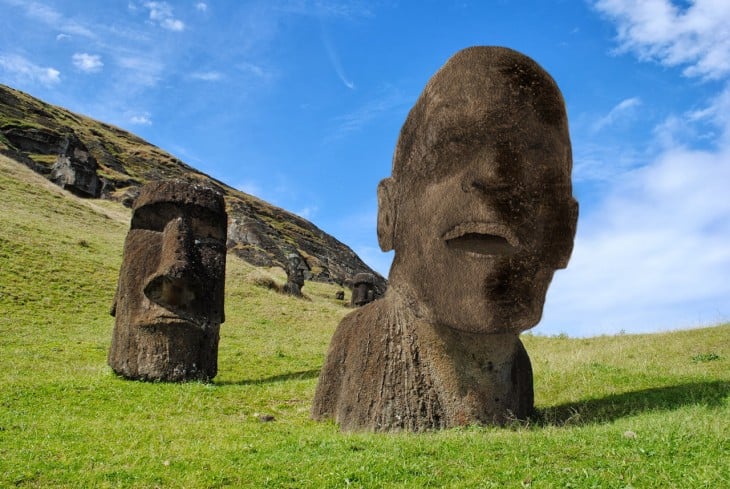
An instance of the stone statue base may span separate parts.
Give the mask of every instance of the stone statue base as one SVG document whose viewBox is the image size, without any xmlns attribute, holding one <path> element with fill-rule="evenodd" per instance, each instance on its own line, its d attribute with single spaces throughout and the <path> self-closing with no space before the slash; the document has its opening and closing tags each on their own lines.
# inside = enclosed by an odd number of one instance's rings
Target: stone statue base
<svg viewBox="0 0 730 489">
<path fill-rule="evenodd" d="M 516 334 L 496 334 L 468 333 L 432 324 L 418 318 L 387 296 L 347 315 L 337 328 L 321 373 L 312 408 L 312 418 L 317 419 L 333 418 L 343 430 L 396 431 L 420 431 L 474 424 L 499 425 L 529 416 L 533 410 L 533 387 L 531 362 L 519 338 Z"/>
<path fill-rule="evenodd" d="M 126 378 L 139 380 L 176 382 L 200 380 L 207 381 L 215 377 L 217 372 L 217 357 L 219 337 L 219 327 L 215 326 L 215 331 L 176 324 L 160 324 L 126 331 L 121 326 L 115 329 L 109 356 L 109 364 L 116 373 Z"/>
</svg>

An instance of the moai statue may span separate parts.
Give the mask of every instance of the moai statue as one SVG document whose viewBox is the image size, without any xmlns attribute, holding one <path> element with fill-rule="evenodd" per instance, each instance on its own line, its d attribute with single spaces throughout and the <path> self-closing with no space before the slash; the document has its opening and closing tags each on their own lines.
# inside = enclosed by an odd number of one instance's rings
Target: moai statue
<svg viewBox="0 0 730 489">
<path fill-rule="evenodd" d="M 304 285 L 305 279 L 305 273 L 309 269 L 299 255 L 295 253 L 287 254 L 287 262 L 286 267 L 287 281 L 284 287 L 284 292 L 294 296 L 301 297 L 302 295 L 301 289 Z"/>
<path fill-rule="evenodd" d="M 578 212 L 571 185 L 572 158 L 565 104 L 556 83 L 536 62 L 520 53 L 502 47 L 472 47 L 456 53 L 429 81 L 403 125 L 394 154 L 392 174 L 378 185 L 378 240 L 383 251 L 396 250 L 385 296 L 347 315 L 337 327 L 322 369 L 312 408 L 314 419 L 334 418 L 343 430 L 418 431 L 472 424 L 500 424 L 529 415 L 533 409 L 533 385 L 531 363 L 518 335 L 539 323 L 548 286 L 555 270 L 566 267 L 572 248 Z"/>
<path fill-rule="evenodd" d="M 224 322 L 224 295 L 227 217 L 223 197 L 213 189 L 180 181 L 157 181 L 143 187 L 134 205 L 130 231 L 126 238 L 122 263 L 112 313 L 116 317 L 108 363 L 117 374 L 133 379 L 169 381 L 210 380 L 216 375 L 220 323 Z"/>
<path fill-rule="evenodd" d="M 351 305 L 354 307 L 360 307 L 366 305 L 374 300 L 374 289 L 373 291 L 375 277 L 370 273 L 359 273 L 354 276 L 352 281 L 353 285 L 351 300 Z"/>
</svg>

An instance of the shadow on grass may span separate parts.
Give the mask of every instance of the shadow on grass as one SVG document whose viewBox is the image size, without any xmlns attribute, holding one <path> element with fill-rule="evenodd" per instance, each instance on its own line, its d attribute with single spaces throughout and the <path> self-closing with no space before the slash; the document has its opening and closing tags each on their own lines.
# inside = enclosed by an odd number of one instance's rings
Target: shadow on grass
<svg viewBox="0 0 730 489">
<path fill-rule="evenodd" d="M 216 385 L 256 385 L 280 382 L 292 380 L 299 380 L 315 378 L 319 376 L 320 369 L 313 369 L 311 370 L 287 373 L 259 379 L 246 379 L 238 381 L 225 381 L 215 382 Z"/>
<path fill-rule="evenodd" d="M 603 398 L 592 399 L 550 407 L 538 409 L 532 421 L 539 425 L 546 426 L 584 425 L 588 424 L 608 422 L 621 418 L 651 411 L 671 410 L 690 405 L 702 405 L 710 407 L 717 407 L 722 405 L 724 398 L 730 394 L 730 382 L 720 381 L 683 384 L 679 385 L 646 389 L 607 396 Z"/>
</svg>

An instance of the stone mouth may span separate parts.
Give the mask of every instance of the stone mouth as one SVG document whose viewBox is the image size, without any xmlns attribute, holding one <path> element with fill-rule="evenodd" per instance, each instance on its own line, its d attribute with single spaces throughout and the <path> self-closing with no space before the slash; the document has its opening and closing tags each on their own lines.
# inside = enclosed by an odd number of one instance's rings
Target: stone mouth
<svg viewBox="0 0 730 489">
<path fill-rule="evenodd" d="M 490 222 L 468 222 L 459 224 L 448 231 L 442 236 L 448 248 L 478 255 L 489 256 L 506 256 L 514 254 L 519 246 L 519 241 L 512 231 L 502 224 Z"/>
<path fill-rule="evenodd" d="M 141 326 L 142 327 L 147 329 L 170 328 L 189 328 L 204 329 L 203 325 L 200 322 L 176 316 L 166 316 L 157 317 Z"/>
</svg>

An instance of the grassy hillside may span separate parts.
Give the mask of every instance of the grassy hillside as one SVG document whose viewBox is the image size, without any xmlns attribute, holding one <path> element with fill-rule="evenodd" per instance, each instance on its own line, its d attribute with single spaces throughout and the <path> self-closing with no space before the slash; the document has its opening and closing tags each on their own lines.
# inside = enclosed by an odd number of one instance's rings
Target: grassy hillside
<svg viewBox="0 0 730 489">
<path fill-rule="evenodd" d="M 226 322 L 222 327 L 218 376 L 213 384 L 159 384 L 124 381 L 114 376 L 105 363 L 114 318 L 108 316 L 130 212 L 115 202 L 81 200 L 67 194 L 19 164 L 0 157 L 0 487 L 616 487 L 728 487 L 730 475 L 730 326 L 654 335 L 626 335 L 585 339 L 525 335 L 525 343 L 534 363 L 536 400 L 541 415 L 535 420 L 505 428 L 469 428 L 417 435 L 341 434 L 333 424 L 309 421 L 308 410 L 328 341 L 338 321 L 348 310 L 333 298 L 338 287 L 309 281 L 303 289 L 309 300 L 296 300 L 255 284 L 266 276 L 284 283 L 283 271 L 255 268 L 229 254 L 226 299 Z M 275 421 L 261 422 L 261 415 L 273 415 Z"/>
<path fill-rule="evenodd" d="M 361 272 L 374 273 L 377 291 L 384 292 L 386 285 L 385 279 L 371 269 L 347 246 L 306 220 L 255 197 L 230 187 L 193 168 L 161 149 L 128 132 L 110 125 L 47 103 L 22 92 L 0 84 L 0 153 L 17 159 L 41 174 L 49 175 L 60 152 L 64 151 L 69 139 L 82 143 L 99 166 L 87 165 L 87 171 L 96 173 L 103 182 L 100 198 L 132 204 L 142 184 L 158 179 L 180 179 L 216 187 L 225 195 L 229 220 L 228 248 L 234 254 L 255 265 L 275 266 L 285 264 L 287 254 L 297 253 L 307 264 L 311 272 L 318 280 L 342 283 Z"/>
</svg>

